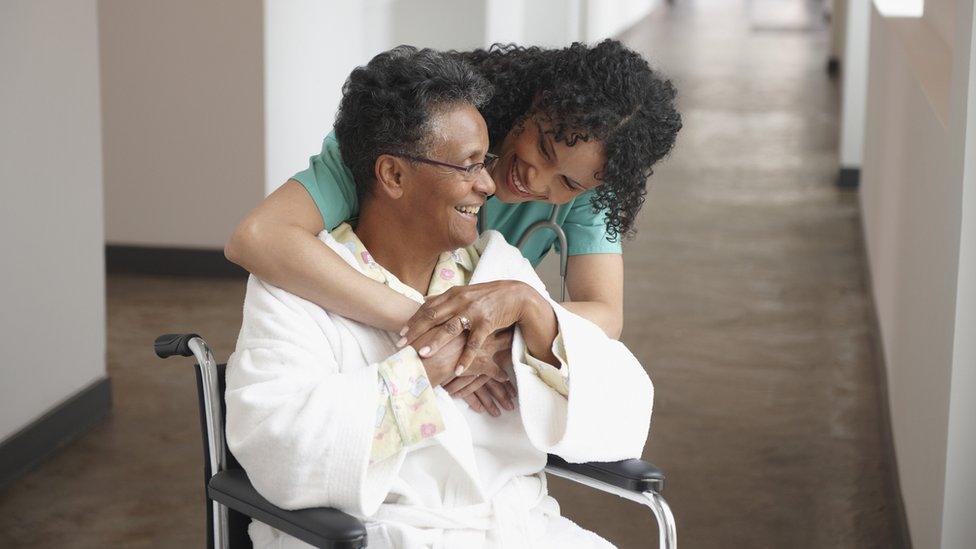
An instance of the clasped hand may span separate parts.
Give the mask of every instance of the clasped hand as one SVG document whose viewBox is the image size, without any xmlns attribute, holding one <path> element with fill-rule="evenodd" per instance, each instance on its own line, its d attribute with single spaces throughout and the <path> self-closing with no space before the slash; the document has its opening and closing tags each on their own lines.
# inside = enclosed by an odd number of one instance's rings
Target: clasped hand
<svg viewBox="0 0 976 549">
<path fill-rule="evenodd" d="M 516 281 L 495 281 L 456 287 L 427 300 L 408 322 L 402 331 L 398 346 L 413 345 L 423 361 L 432 385 L 442 385 L 451 395 L 462 398 L 477 412 L 486 409 L 494 416 L 499 415 L 498 405 L 509 410 L 514 409 L 515 389 L 504 370 L 510 363 L 513 327 L 521 318 L 524 303 L 537 293 L 524 283 Z M 466 331 L 461 317 L 467 318 L 471 332 Z"/>
<path fill-rule="evenodd" d="M 459 358 L 466 347 L 468 335 L 462 334 L 450 341 L 436 352 L 422 359 L 426 371 L 432 385 L 442 385 L 452 396 L 464 399 L 475 412 L 486 410 L 493 416 L 500 415 L 499 407 L 513 411 L 516 393 L 504 369 L 510 364 L 512 330 L 504 330 L 490 336 L 467 369 L 460 375 L 455 374 Z"/>
</svg>

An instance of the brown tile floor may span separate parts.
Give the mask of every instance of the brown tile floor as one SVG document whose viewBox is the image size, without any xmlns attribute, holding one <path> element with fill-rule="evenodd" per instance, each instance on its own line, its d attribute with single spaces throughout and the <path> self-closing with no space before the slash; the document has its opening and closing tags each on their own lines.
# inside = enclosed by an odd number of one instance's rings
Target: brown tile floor
<svg viewBox="0 0 976 549">
<path fill-rule="evenodd" d="M 675 154 L 655 175 L 637 240 L 626 246 L 627 306 L 624 339 L 647 366 L 658 388 L 655 416 L 646 456 L 669 472 L 667 496 L 675 511 L 683 547 L 889 547 L 895 545 L 895 527 L 880 434 L 879 394 L 871 345 L 856 194 L 835 190 L 838 87 L 824 75 L 828 35 L 804 8 L 806 1 L 678 0 L 678 7 L 661 9 L 626 35 L 626 40 L 676 79 L 686 126 Z M 193 374 L 187 361 L 155 359 L 150 350 L 151 339 L 161 332 L 193 330 L 205 335 L 224 360 L 235 342 L 243 290 L 241 282 L 137 277 L 110 277 L 108 284 L 108 368 L 114 384 L 115 406 L 109 419 L 0 494 L 0 547 L 198 547 L 202 545 L 201 458 Z M 637 505 L 554 480 L 552 488 L 566 514 L 625 548 L 654 545 L 650 515 Z"/>
</svg>

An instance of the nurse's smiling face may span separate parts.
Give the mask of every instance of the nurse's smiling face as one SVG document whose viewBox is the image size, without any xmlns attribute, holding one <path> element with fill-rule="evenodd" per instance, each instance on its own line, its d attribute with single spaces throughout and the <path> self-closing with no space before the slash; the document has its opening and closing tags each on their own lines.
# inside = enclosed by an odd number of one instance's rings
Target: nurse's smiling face
<svg viewBox="0 0 976 549">
<path fill-rule="evenodd" d="M 579 141 L 572 146 L 554 139 L 547 124 L 536 117 L 529 117 L 525 122 L 509 131 L 501 145 L 496 148 L 500 159 L 492 172 L 496 187 L 495 196 L 503 202 L 514 203 L 536 200 L 559 204 L 565 204 L 586 191 L 600 185 L 597 175 L 603 168 L 605 159 L 602 143 L 595 141 Z"/>
</svg>

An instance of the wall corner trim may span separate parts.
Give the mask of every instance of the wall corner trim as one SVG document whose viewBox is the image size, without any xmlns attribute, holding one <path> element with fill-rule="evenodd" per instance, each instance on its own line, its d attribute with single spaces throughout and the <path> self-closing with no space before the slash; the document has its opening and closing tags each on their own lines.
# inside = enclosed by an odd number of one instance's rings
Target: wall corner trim
<svg viewBox="0 0 976 549">
<path fill-rule="evenodd" d="M 106 272 L 110 274 L 134 274 L 226 278 L 246 278 L 248 274 L 244 269 L 225 259 L 223 250 L 139 246 L 107 244 L 105 248 Z"/>
<path fill-rule="evenodd" d="M 111 385 L 110 378 L 106 376 L 96 380 L 0 443 L 0 491 L 12 482 L 34 468 L 50 455 L 82 435 L 104 418 L 111 408 Z"/>
</svg>

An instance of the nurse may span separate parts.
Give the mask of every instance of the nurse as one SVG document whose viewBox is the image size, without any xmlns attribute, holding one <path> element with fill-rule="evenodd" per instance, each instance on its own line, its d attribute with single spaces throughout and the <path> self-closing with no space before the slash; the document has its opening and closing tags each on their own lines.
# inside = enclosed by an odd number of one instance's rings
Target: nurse
<svg viewBox="0 0 976 549">
<path fill-rule="evenodd" d="M 638 54 L 611 39 L 593 46 L 577 43 L 561 50 L 507 46 L 451 54 L 469 63 L 494 85 L 495 95 L 481 111 L 487 122 L 492 153 L 499 157 L 490 171 L 497 191 L 485 204 L 487 228 L 497 230 L 513 245 L 533 222 L 548 218 L 553 204 L 564 205 L 557 221 L 567 234 L 569 259 L 566 285 L 571 300 L 562 305 L 598 325 L 611 337 L 618 338 L 622 328 L 623 267 L 620 238 L 632 235 L 653 165 L 669 153 L 682 123 L 674 104 L 675 88 Z M 467 347 L 459 362 L 460 369 L 476 374 L 478 361 L 506 356 L 511 343 L 510 330 L 499 323 L 510 303 L 511 289 L 505 283 L 458 286 L 422 306 L 357 272 L 315 236 L 357 216 L 360 203 L 352 173 L 332 132 L 308 166 L 270 195 L 238 225 L 224 249 L 228 259 L 268 282 L 348 318 L 404 335 L 399 345 L 412 345 L 428 357 L 458 335 L 466 334 Z M 498 404 L 510 408 L 511 388 L 484 375 L 464 375 L 445 388 L 456 396 L 463 396 L 474 409 L 499 415 Z M 550 231 L 539 231 L 522 250 L 534 267 L 558 243 Z M 431 165 L 446 172 L 464 170 L 465 166 Z"/>
</svg>

